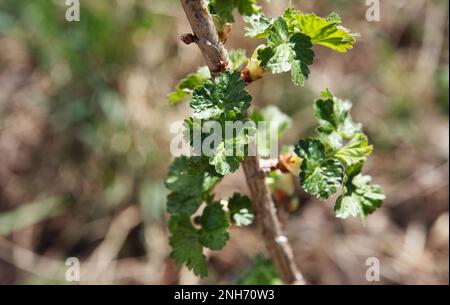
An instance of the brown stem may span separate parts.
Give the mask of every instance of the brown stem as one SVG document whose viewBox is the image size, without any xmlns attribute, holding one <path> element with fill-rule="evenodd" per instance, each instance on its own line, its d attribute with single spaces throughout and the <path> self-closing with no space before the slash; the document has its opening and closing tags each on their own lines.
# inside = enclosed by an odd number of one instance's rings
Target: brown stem
<svg viewBox="0 0 450 305">
<path fill-rule="evenodd" d="M 266 175 L 259 165 L 259 158 L 251 156 L 243 162 L 243 166 L 247 181 L 252 197 L 253 208 L 257 217 L 257 223 L 261 230 L 263 239 L 278 273 L 284 282 L 288 284 L 305 284 L 304 280 L 294 261 L 292 249 L 286 236 L 282 232 L 276 209 L 269 189 L 265 182 Z"/>
<path fill-rule="evenodd" d="M 208 67 L 213 75 L 213 76 L 225 70 L 228 66 L 229 60 L 227 51 L 224 47 L 220 40 L 212 18 L 202 0 L 181 0 L 182 5 L 195 36 L 198 40 L 198 44 Z"/>
<path fill-rule="evenodd" d="M 265 245 L 270 254 L 279 275 L 286 284 L 304 284 L 304 280 L 295 263 L 293 257 L 293 252 L 286 236 L 282 234 L 281 226 L 279 221 L 274 203 L 269 189 L 265 182 L 265 175 L 259 164 L 259 158 L 257 157 L 249 157 L 243 162 L 243 166 L 246 177 L 247 183 L 251 192 L 253 206 L 257 219 L 257 223 L 261 230 Z M 206 62 L 212 74 L 215 75 L 228 68 L 229 57 L 226 50 L 220 41 L 215 27 L 212 18 L 202 0 L 180 0 L 193 31 Z"/>
</svg>

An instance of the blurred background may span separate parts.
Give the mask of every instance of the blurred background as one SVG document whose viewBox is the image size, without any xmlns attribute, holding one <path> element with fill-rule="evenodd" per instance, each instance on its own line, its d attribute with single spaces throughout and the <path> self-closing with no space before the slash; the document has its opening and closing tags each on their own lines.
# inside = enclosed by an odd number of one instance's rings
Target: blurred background
<svg viewBox="0 0 450 305">
<path fill-rule="evenodd" d="M 209 252 L 209 278 L 199 280 L 184 268 L 177 268 L 169 257 L 170 250 L 166 225 L 164 179 L 171 160 L 169 144 L 173 137 L 169 130 L 170 123 L 185 118 L 189 112 L 188 103 L 168 107 L 165 97 L 184 76 L 203 64 L 198 47 L 182 45 L 178 36 L 191 30 L 178 0 L 81 0 L 81 22 L 66 22 L 64 0 L 0 0 L 0 284 L 68 283 L 65 279 L 67 257 L 77 257 L 81 265 L 81 283 L 168 284 L 187 284 L 278 283 L 272 267 L 263 257 L 265 252 L 256 228 L 232 229 L 231 239 L 223 251 Z M 310 78 L 305 87 L 294 87 L 288 75 L 270 75 L 249 86 L 257 109 L 273 103 L 293 118 L 293 126 L 281 142 L 291 144 L 314 131 L 312 103 L 323 89 L 330 88 L 337 96 L 354 101 L 353 119 L 363 124 L 375 149 L 367 167 L 375 182 L 382 185 L 387 196 L 384 206 L 368 218 L 364 227 L 358 219 L 340 220 L 334 217 L 332 202 L 318 202 L 300 193 L 300 208 L 282 213 L 284 229 L 293 246 L 296 260 L 308 281 L 315 284 L 365 284 L 366 258 L 375 256 L 381 261 L 381 284 L 449 284 L 449 274 L 449 93 L 448 0 L 381 0 L 381 22 L 368 22 L 365 17 L 367 7 L 364 0 L 292 1 L 297 8 L 324 16 L 335 10 L 341 15 L 344 25 L 362 35 L 354 49 L 344 55 L 318 46 Z M 249 57 L 261 41 L 245 38 L 242 19 L 238 16 L 226 48 L 245 48 Z M 218 185 L 217 195 L 224 198 L 236 191 L 248 193 L 240 170 Z M 263 4 L 266 15 L 278 16 L 291 1 L 273 0 Z"/>
</svg>

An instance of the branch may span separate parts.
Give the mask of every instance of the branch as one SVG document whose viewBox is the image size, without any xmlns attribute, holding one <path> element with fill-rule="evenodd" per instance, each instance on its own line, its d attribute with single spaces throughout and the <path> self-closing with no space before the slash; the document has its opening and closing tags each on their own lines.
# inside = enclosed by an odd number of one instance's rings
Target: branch
<svg viewBox="0 0 450 305">
<path fill-rule="evenodd" d="M 269 189 L 265 182 L 266 176 L 264 172 L 259 166 L 259 156 L 247 158 L 243 163 L 243 166 L 249 188 L 251 192 L 253 206 L 257 219 L 257 223 L 261 230 L 266 247 L 270 254 L 273 262 L 277 270 L 279 275 L 286 284 L 305 284 L 304 280 L 294 261 L 292 248 L 288 241 L 287 237 L 283 235 L 275 206 Z"/>
<path fill-rule="evenodd" d="M 229 64 L 228 52 L 220 41 L 212 18 L 207 9 L 201 0 L 181 0 L 182 5 L 194 34 L 192 35 L 193 41 L 197 43 L 210 70 L 212 75 L 214 76 L 225 70 Z"/>
<path fill-rule="evenodd" d="M 257 219 L 257 223 L 261 230 L 265 245 L 270 254 L 279 275 L 286 284 L 304 284 L 305 282 L 294 261 L 292 249 L 288 241 L 287 237 L 283 235 L 273 200 L 269 189 L 265 182 L 265 176 L 264 171 L 260 168 L 258 156 L 249 157 L 243 162 L 243 166 L 246 177 L 247 183 L 251 192 L 253 206 Z M 202 0 L 181 0 L 182 5 L 194 33 L 192 41 L 197 43 L 213 76 L 228 68 L 229 58 L 226 50 L 220 41 L 215 27 L 212 18 Z"/>
</svg>

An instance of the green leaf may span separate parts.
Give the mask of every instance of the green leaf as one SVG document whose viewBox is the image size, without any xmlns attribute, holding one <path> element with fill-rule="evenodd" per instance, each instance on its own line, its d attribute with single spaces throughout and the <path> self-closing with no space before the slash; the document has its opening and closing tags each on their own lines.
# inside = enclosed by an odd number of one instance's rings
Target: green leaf
<svg viewBox="0 0 450 305">
<path fill-rule="evenodd" d="M 290 71 L 292 67 L 292 64 L 295 60 L 295 52 L 287 43 L 283 43 L 273 48 L 268 47 L 259 51 L 258 57 L 261 61 L 261 66 L 270 69 L 272 73 L 276 74 Z"/>
<path fill-rule="evenodd" d="M 260 66 L 268 68 L 269 62 L 271 59 L 275 54 L 275 48 L 269 47 L 264 47 L 264 45 L 262 45 L 257 51 L 257 58 L 260 62 Z"/>
<path fill-rule="evenodd" d="M 246 32 L 245 36 L 251 37 L 254 38 L 266 38 L 268 35 L 268 29 L 271 25 L 273 21 L 263 15 L 259 14 L 260 15 L 253 15 L 248 17 L 244 17 L 244 19 L 249 25 L 249 26 L 245 28 Z"/>
<path fill-rule="evenodd" d="M 172 191 L 167 198 L 167 211 L 171 214 L 175 215 L 180 214 L 184 214 L 191 215 L 196 211 L 202 202 L 202 198 L 204 174 L 190 175 L 187 170 L 188 168 L 188 158 L 184 157 L 180 157 L 175 159 L 170 168 L 168 176 L 165 183 L 167 188 Z"/>
<path fill-rule="evenodd" d="M 240 79 L 240 73 L 237 71 L 227 71 L 218 75 L 214 81 L 215 82 L 207 82 L 201 87 L 197 87 L 194 91 L 190 105 L 194 112 L 194 118 L 206 120 L 225 119 L 234 118 L 238 115 L 244 113 L 250 105 L 251 97 L 245 89 L 245 82 Z"/>
<path fill-rule="evenodd" d="M 202 226 L 200 233 L 200 238 L 201 242 L 204 246 L 209 248 L 213 250 L 218 250 L 222 249 L 225 245 L 229 238 L 228 228 L 229 224 L 224 210 L 222 206 L 219 202 L 214 202 L 206 206 L 201 217 L 200 222 Z"/>
<path fill-rule="evenodd" d="M 282 17 L 279 17 L 268 29 L 267 40 L 269 45 L 265 48 L 261 48 L 258 52 L 258 58 L 261 62 L 261 67 L 270 69 L 272 73 L 276 74 L 291 71 L 292 79 L 296 85 L 304 85 L 305 80 L 308 78 L 310 71 L 308 67 L 313 63 L 314 53 L 312 49 L 312 45 L 309 37 L 300 33 L 295 33 L 294 35 L 290 36 L 288 25 Z"/>
<path fill-rule="evenodd" d="M 288 26 L 286 22 L 282 17 L 278 17 L 274 22 L 272 26 L 270 28 L 269 27 L 267 40 L 268 40 L 270 46 L 276 46 L 287 42 L 289 38 L 289 30 Z"/>
<path fill-rule="evenodd" d="M 340 131 L 346 124 L 349 119 L 349 112 L 351 108 L 351 103 L 345 101 L 335 100 L 331 98 L 326 99 L 319 99 L 315 101 L 314 108 L 314 113 L 317 120 L 319 124 L 319 132 L 328 133 L 335 131 Z"/>
<path fill-rule="evenodd" d="M 213 142 L 217 146 L 212 147 L 212 154 L 208 154 L 209 160 L 209 164 L 213 166 L 218 174 L 223 176 L 230 172 L 235 172 L 239 167 L 240 162 L 245 159 L 245 152 L 246 148 L 253 138 L 256 132 L 253 125 L 250 129 L 245 124 L 250 121 L 247 119 L 243 119 L 244 115 L 250 104 L 251 98 L 245 88 L 245 82 L 240 79 L 240 73 L 236 71 L 228 71 L 218 75 L 214 81 L 206 83 L 204 86 L 195 90 L 191 102 L 191 106 L 194 110 L 194 117 L 185 122 L 186 129 L 185 136 L 189 136 L 189 139 L 193 139 L 194 129 L 200 130 L 199 123 L 195 120 L 202 120 L 216 121 L 222 128 L 222 134 L 217 135 L 223 140 L 219 143 Z M 240 123 L 244 128 L 241 130 L 237 130 L 231 135 L 224 134 L 227 120 L 236 123 Z M 214 134 L 202 131 L 201 136 L 202 141 L 206 139 L 210 136 L 218 136 Z M 242 154 L 236 153 L 243 150 Z M 194 141 L 190 141 L 191 146 Z M 243 148 L 238 151 L 237 148 Z"/>
<path fill-rule="evenodd" d="M 302 140 L 296 145 L 294 150 L 298 156 L 306 160 L 319 161 L 324 159 L 326 155 L 325 154 L 325 148 L 322 143 L 318 140 L 311 138 L 307 138 L 306 140 Z"/>
<path fill-rule="evenodd" d="M 248 62 L 249 61 L 247 57 L 244 49 L 234 49 L 229 51 L 229 57 L 231 65 L 231 69 L 234 70 L 241 70 Z"/>
<path fill-rule="evenodd" d="M 314 108 L 315 117 L 319 124 L 317 129 L 318 139 L 309 138 L 305 140 L 301 140 L 295 148 L 297 155 L 303 159 L 301 164 L 300 181 L 305 191 L 321 199 L 326 199 L 335 193 L 342 184 L 342 191 L 335 204 L 336 217 L 345 218 L 360 215 L 362 221 L 383 203 L 385 196 L 380 186 L 370 184 L 372 177 L 360 175 L 365 163 L 373 148 L 368 142 L 368 138 L 363 132 L 360 124 L 354 123 L 350 115 L 351 103 L 337 98 L 328 90 L 322 92 L 322 98 L 315 101 Z"/>
<path fill-rule="evenodd" d="M 296 55 L 296 59 L 293 63 L 293 66 L 291 71 L 292 77 L 294 84 L 303 86 L 310 73 L 309 67 L 308 66 L 312 64 L 314 59 L 314 53 L 312 49 L 312 45 L 310 40 L 307 36 L 300 33 L 296 33 L 291 37 L 290 41 L 294 47 L 294 51 Z"/>
<path fill-rule="evenodd" d="M 168 189 L 175 192 L 179 191 L 183 191 L 187 188 L 191 188 L 192 187 L 197 188 L 201 190 L 201 186 L 203 177 L 199 176 L 192 176 L 188 175 L 187 171 L 188 165 L 188 158 L 183 156 L 181 157 L 175 158 L 169 169 L 168 177 L 167 178 L 165 184 Z"/>
<path fill-rule="evenodd" d="M 199 207 L 203 200 L 211 203 L 213 196 L 209 193 L 222 178 L 218 176 L 213 176 L 206 171 L 200 171 L 204 163 L 202 157 L 180 157 L 175 159 L 170 168 L 168 177 L 166 181 L 166 187 L 172 191 L 168 196 L 167 210 L 172 215 L 169 221 L 169 229 L 171 233 L 170 242 L 172 249 L 171 257 L 179 264 L 183 263 L 198 276 L 207 276 L 207 268 L 206 259 L 202 253 L 203 246 L 207 246 L 213 249 L 217 249 L 227 241 L 228 237 L 228 233 L 226 229 L 228 225 L 225 214 L 220 217 L 220 213 L 214 208 L 206 208 L 203 214 L 202 219 L 203 229 L 199 230 L 193 227 L 190 217 Z M 220 223 L 221 230 L 213 226 Z M 226 225 L 220 222 L 220 219 L 225 219 Z M 210 206 L 216 207 L 215 203 Z"/>
<path fill-rule="evenodd" d="M 167 99 L 168 104 L 173 105 L 178 103 L 191 96 L 195 88 L 203 85 L 211 77 L 208 67 L 200 67 L 197 72 L 189 74 L 185 79 L 181 80 L 179 84 L 177 85 L 176 90 L 168 95 L 168 101 Z"/>
<path fill-rule="evenodd" d="M 240 14 L 244 16 L 251 16 L 260 12 L 260 7 L 256 4 L 256 0 L 210 0 L 208 6 L 210 13 L 216 15 L 219 20 L 221 24 L 230 23 L 234 22 L 233 12 L 236 8 Z"/>
<path fill-rule="evenodd" d="M 289 46 L 289 34 L 287 24 L 283 18 L 279 17 L 275 21 L 268 29 L 267 35 L 268 47 L 258 50 L 258 58 L 261 62 L 262 67 L 270 68 L 273 73 L 280 73 L 290 71 L 293 59 L 295 61 L 295 53 L 290 44 Z"/>
<path fill-rule="evenodd" d="M 336 22 L 341 23 L 341 18 L 336 12 L 332 12 L 329 16 L 327 16 L 326 20 L 330 22 Z"/>
<path fill-rule="evenodd" d="M 190 215 L 194 213 L 198 208 L 202 202 L 201 193 L 185 192 L 187 193 L 177 192 L 171 192 L 167 197 L 167 212 L 173 215 L 183 214 Z"/>
<path fill-rule="evenodd" d="M 336 151 L 335 156 L 338 159 L 346 166 L 350 166 L 352 165 L 364 163 L 373 150 L 373 146 L 369 145 L 367 136 L 360 133 L 353 136 L 350 141 L 338 150 Z"/>
<path fill-rule="evenodd" d="M 206 258 L 203 254 L 203 247 L 200 241 L 200 235 L 199 230 L 195 229 L 193 226 L 189 216 L 185 215 L 181 215 L 177 216 L 172 216 L 169 222 L 169 227 L 171 234 L 169 241 L 172 248 L 171 256 L 178 265 L 185 263 L 188 269 L 193 271 L 195 275 L 202 277 L 206 276 L 208 272 Z"/>
<path fill-rule="evenodd" d="M 210 157 L 210 164 L 214 166 L 217 173 L 224 175 L 228 174 L 230 172 L 236 172 L 239 167 L 240 162 L 243 161 L 243 158 L 234 157 L 232 152 L 228 151 L 225 142 L 221 142 L 215 150 L 214 154 Z"/>
<path fill-rule="evenodd" d="M 305 191 L 312 195 L 313 195 L 322 200 L 325 200 L 336 193 L 342 182 L 344 171 L 343 167 L 339 160 L 330 158 L 326 158 L 325 146 L 318 140 L 311 138 L 301 141 L 295 146 L 295 151 L 299 157 L 304 158 L 301 165 L 300 182 Z"/>
<path fill-rule="evenodd" d="M 210 164 L 214 166 L 217 173 L 224 175 L 230 172 L 234 172 L 238 170 L 240 163 L 246 158 L 248 145 L 254 140 L 256 133 L 253 125 L 252 128 L 246 128 L 245 124 L 242 129 L 236 130 L 236 134 L 231 138 L 226 138 L 215 148 L 214 152 L 210 158 Z M 242 121 L 243 125 L 247 121 Z"/>
<path fill-rule="evenodd" d="M 261 8 L 257 5 L 256 6 L 257 1 L 255 0 L 232 0 L 237 8 L 239 13 L 244 16 L 250 16 L 254 14 L 258 14 L 260 12 Z"/>
<path fill-rule="evenodd" d="M 191 215 L 196 212 L 202 202 L 203 196 L 209 192 L 220 181 L 221 177 L 216 177 L 205 171 L 193 171 L 193 166 L 195 164 L 194 158 L 178 157 L 173 162 L 169 170 L 168 176 L 165 182 L 166 187 L 172 192 L 167 197 L 167 212 L 173 215 Z"/>
<path fill-rule="evenodd" d="M 236 128 L 231 138 L 225 138 L 223 142 L 218 147 L 210 159 L 210 164 L 214 165 L 218 173 L 224 175 L 230 172 L 234 172 L 239 169 L 240 163 L 245 160 L 248 155 L 248 147 L 255 139 L 257 130 L 254 122 L 248 119 L 233 122 L 236 123 L 240 123 L 241 127 Z"/>
<path fill-rule="evenodd" d="M 326 91 L 323 98 L 316 100 L 314 106 L 314 111 L 315 117 L 319 125 L 317 132 L 326 145 L 334 149 L 340 149 L 344 144 L 344 140 L 352 138 L 356 134 L 362 132 L 361 125 L 354 123 L 349 113 L 352 105 L 349 101 L 344 101 L 333 96 L 330 91 Z"/>
<path fill-rule="evenodd" d="M 204 180 L 203 181 L 203 194 L 208 193 L 220 182 L 223 177 L 219 176 L 214 176 L 208 173 L 208 171 L 206 171 Z"/>
<path fill-rule="evenodd" d="M 298 31 L 310 37 L 313 44 L 319 44 L 340 52 L 345 52 L 352 48 L 359 34 L 353 33 L 341 25 L 340 17 L 335 12 L 326 18 L 320 17 L 314 14 L 305 14 L 295 10 L 292 6 L 286 10 L 284 17 L 291 31 Z"/>
<path fill-rule="evenodd" d="M 243 226 L 247 226 L 251 225 L 254 219 L 254 215 L 251 202 L 249 198 L 238 193 L 234 193 L 234 195 L 229 199 L 228 203 L 228 207 L 230 214 L 231 221 L 239 227 Z"/>
<path fill-rule="evenodd" d="M 336 216 L 340 218 L 344 218 L 360 216 L 363 223 L 367 216 L 373 212 L 382 205 L 385 196 L 383 191 L 379 185 L 371 185 L 371 177 L 358 174 L 349 178 L 345 185 L 342 195 L 337 200 L 335 206 Z"/>
<path fill-rule="evenodd" d="M 235 172 L 239 167 L 240 163 L 245 159 L 248 154 L 248 145 L 255 139 L 257 130 L 254 122 L 248 119 L 240 119 L 232 121 L 235 126 L 227 126 L 227 122 L 215 120 L 221 127 L 221 134 L 216 135 L 214 131 L 208 132 L 203 131 L 200 133 L 201 125 L 191 118 L 185 121 L 185 140 L 189 139 L 189 143 L 193 146 L 193 129 L 196 128 L 202 141 L 207 141 L 209 137 L 214 137 L 216 141 L 211 143 L 210 147 L 204 147 L 202 142 L 202 151 L 194 147 L 194 151 L 198 154 L 201 154 L 201 164 L 199 164 L 199 170 L 204 170 L 213 175 L 223 176 L 230 172 Z M 227 133 L 225 128 L 231 128 L 235 127 Z M 211 167 L 204 163 L 207 159 Z M 209 148 L 209 152 L 204 150 Z M 210 170 L 214 168 L 214 173 Z"/>
</svg>

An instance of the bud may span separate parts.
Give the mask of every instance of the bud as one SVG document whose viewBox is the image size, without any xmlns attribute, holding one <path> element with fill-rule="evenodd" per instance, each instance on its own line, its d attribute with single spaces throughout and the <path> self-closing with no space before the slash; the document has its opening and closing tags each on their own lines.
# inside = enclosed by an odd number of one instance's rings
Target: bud
<svg viewBox="0 0 450 305">
<path fill-rule="evenodd" d="M 249 83 L 256 80 L 260 79 L 268 70 L 260 66 L 260 59 L 259 61 L 257 57 L 258 55 L 258 50 L 265 47 L 265 45 L 259 45 L 255 50 L 252 56 L 249 61 L 248 65 L 244 68 L 242 72 L 244 80 Z"/>
<path fill-rule="evenodd" d="M 219 39 L 223 44 L 225 44 L 232 29 L 232 24 L 230 23 L 226 23 L 226 25 L 225 23 L 219 32 L 218 31 Z"/>
<path fill-rule="evenodd" d="M 278 166 L 282 172 L 289 172 L 297 177 L 300 173 L 300 168 L 302 161 L 302 159 L 292 152 L 287 153 L 283 154 L 279 157 L 279 164 Z"/>
</svg>

